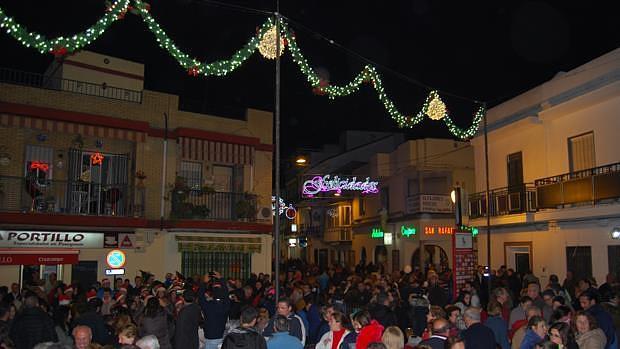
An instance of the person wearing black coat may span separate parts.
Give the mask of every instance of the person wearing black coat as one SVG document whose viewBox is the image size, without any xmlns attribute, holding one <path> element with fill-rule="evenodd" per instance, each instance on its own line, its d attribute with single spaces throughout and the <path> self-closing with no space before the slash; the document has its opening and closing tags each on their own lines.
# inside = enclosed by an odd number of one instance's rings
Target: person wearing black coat
<svg viewBox="0 0 620 349">
<path fill-rule="evenodd" d="M 30 295 L 24 299 L 24 308 L 16 316 L 12 324 L 10 331 L 10 337 L 13 341 L 16 349 L 32 349 L 36 344 L 44 342 L 54 342 L 58 341 L 53 320 L 50 316 L 39 307 L 39 299 L 34 295 Z"/>
<path fill-rule="evenodd" d="M 196 298 L 196 294 L 191 290 L 184 290 L 183 297 L 185 304 L 179 313 L 175 329 L 174 342 L 174 347 L 178 349 L 198 349 L 199 347 L 198 327 L 202 317 L 200 306 L 194 302 Z"/>
<path fill-rule="evenodd" d="M 467 329 L 463 332 L 462 337 L 465 341 L 465 349 L 496 349 L 495 337 L 492 330 L 480 323 L 480 309 L 471 307 L 466 309 L 463 316 Z"/>
<path fill-rule="evenodd" d="M 398 325 L 398 320 L 394 311 L 388 306 L 390 302 L 388 294 L 384 292 L 380 292 L 376 297 L 376 303 L 372 305 L 369 309 L 372 318 L 376 320 L 385 328 Z"/>
<path fill-rule="evenodd" d="M 258 316 L 257 310 L 253 307 L 248 306 L 242 310 L 240 318 L 241 326 L 230 331 L 224 339 L 222 344 L 221 349 L 266 349 L 267 347 L 264 337 L 257 332 L 254 328 L 256 324 Z"/>
<path fill-rule="evenodd" d="M 198 300 L 205 318 L 205 324 L 203 328 L 206 341 L 206 349 L 210 349 L 219 346 L 223 340 L 223 336 L 228 318 L 230 309 L 230 302 L 228 289 L 226 285 L 226 281 L 220 278 L 219 273 L 216 273 L 212 276 L 206 276 L 204 281 L 209 282 L 210 289 L 208 297 L 204 294 L 207 292 L 207 283 L 202 283 L 198 293 Z"/>
<path fill-rule="evenodd" d="M 148 335 L 154 335 L 158 341 L 161 349 L 173 349 L 170 341 L 168 316 L 165 309 L 159 304 L 159 299 L 152 297 L 147 302 L 144 313 L 139 322 L 139 334 L 141 338 Z"/>
<path fill-rule="evenodd" d="M 98 311 L 101 304 L 101 299 L 93 299 L 87 304 L 79 304 L 77 307 L 78 316 L 71 322 L 71 328 L 81 325 L 89 327 L 92 333 L 92 341 L 101 345 L 112 344 L 112 339 L 106 327 L 105 322 L 102 315 Z"/>
</svg>

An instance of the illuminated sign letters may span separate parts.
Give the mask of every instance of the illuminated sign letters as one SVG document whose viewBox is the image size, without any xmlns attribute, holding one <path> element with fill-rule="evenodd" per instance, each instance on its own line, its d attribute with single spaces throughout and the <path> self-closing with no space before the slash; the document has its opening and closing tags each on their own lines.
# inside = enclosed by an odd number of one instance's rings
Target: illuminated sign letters
<svg viewBox="0 0 620 349">
<path fill-rule="evenodd" d="M 357 177 L 347 178 L 342 178 L 338 176 L 324 175 L 326 176 L 316 176 L 304 182 L 302 188 L 302 194 L 308 197 L 312 197 L 317 194 L 324 192 L 334 192 L 339 194 L 343 191 L 359 191 L 364 194 L 378 193 L 378 181 L 371 181 L 368 176 L 364 181 L 358 181 Z"/>
<path fill-rule="evenodd" d="M 372 229 L 371 238 L 378 238 L 376 239 L 384 238 L 384 233 L 381 229 L 377 228 L 374 228 Z"/>
<path fill-rule="evenodd" d="M 416 228 L 412 226 L 403 226 L 405 225 L 401 226 L 401 236 L 406 237 L 410 237 L 416 234 Z"/>
<path fill-rule="evenodd" d="M 453 234 L 455 229 L 454 227 L 446 226 L 426 226 L 424 229 L 424 234 L 427 235 L 451 235 Z"/>
</svg>

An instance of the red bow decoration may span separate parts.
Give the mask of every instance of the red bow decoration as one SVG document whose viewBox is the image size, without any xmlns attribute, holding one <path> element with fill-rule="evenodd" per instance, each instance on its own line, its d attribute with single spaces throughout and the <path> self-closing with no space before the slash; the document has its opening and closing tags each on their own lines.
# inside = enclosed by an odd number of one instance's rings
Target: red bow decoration
<svg viewBox="0 0 620 349">
<path fill-rule="evenodd" d="M 35 161 L 31 163 L 30 168 L 31 170 L 38 169 L 43 170 L 41 171 L 47 172 L 49 168 L 49 165 L 45 163 Z"/>
</svg>

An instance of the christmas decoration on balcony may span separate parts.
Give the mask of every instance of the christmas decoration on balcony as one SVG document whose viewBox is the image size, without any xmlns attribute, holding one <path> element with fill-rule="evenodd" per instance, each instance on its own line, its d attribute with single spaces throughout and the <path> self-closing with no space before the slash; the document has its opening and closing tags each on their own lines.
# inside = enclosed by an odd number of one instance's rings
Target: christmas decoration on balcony
<svg viewBox="0 0 620 349">
<path fill-rule="evenodd" d="M 327 79 L 323 79 L 310 65 L 298 46 L 295 35 L 284 20 L 279 19 L 280 32 L 278 34 L 274 19 L 268 18 L 242 48 L 233 54 L 230 59 L 218 60 L 211 63 L 202 62 L 182 51 L 160 26 L 150 13 L 150 4 L 140 0 L 118 0 L 109 2 L 105 13 L 94 25 L 82 32 L 71 36 L 46 39 L 43 35 L 29 31 L 10 17 L 0 7 L 0 27 L 26 47 L 33 47 L 41 53 L 51 53 L 59 59 L 78 51 L 100 37 L 110 26 L 129 12 L 140 16 L 159 44 L 165 50 L 192 76 L 224 76 L 229 74 L 240 66 L 257 50 L 267 59 L 274 59 L 282 55 L 286 46 L 294 61 L 305 76 L 315 94 L 333 99 L 346 96 L 357 92 L 362 84 L 366 84 L 373 88 L 387 112 L 397 125 L 402 128 L 411 128 L 418 124 L 427 116 L 434 120 L 443 120 L 451 133 L 458 138 L 465 139 L 473 137 L 478 130 L 480 123 L 486 112 L 482 105 L 478 108 L 469 127 L 464 129 L 456 125 L 450 116 L 447 108 L 437 91 L 431 91 L 426 101 L 418 113 L 408 115 L 400 112 L 385 90 L 381 77 L 374 66 L 368 64 L 349 82 L 342 85 L 333 84 Z"/>
<path fill-rule="evenodd" d="M 103 164 L 104 156 L 99 152 L 95 152 L 97 153 L 93 153 L 90 158 L 92 166 L 93 165 L 101 165 Z"/>
</svg>

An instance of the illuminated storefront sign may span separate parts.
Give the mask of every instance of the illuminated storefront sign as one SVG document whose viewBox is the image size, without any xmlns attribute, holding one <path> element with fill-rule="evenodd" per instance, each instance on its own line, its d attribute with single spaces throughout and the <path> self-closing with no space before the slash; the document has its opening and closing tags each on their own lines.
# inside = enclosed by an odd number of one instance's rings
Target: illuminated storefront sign
<svg viewBox="0 0 620 349">
<path fill-rule="evenodd" d="M 402 227 L 401 225 L 401 236 L 406 237 L 410 237 L 416 234 L 416 228 L 412 226 L 407 226 L 403 225 Z"/>
<path fill-rule="evenodd" d="M 424 234 L 427 235 L 451 235 L 453 234 L 455 229 L 454 227 L 446 226 L 426 226 L 424 229 Z"/>
<path fill-rule="evenodd" d="M 374 228 L 372 229 L 371 238 L 378 238 L 376 239 L 384 238 L 384 233 L 381 229 L 377 228 Z"/>
<path fill-rule="evenodd" d="M 392 245 L 393 241 L 393 234 L 391 233 L 385 233 L 384 236 L 384 245 Z"/>
<path fill-rule="evenodd" d="M 302 193 L 304 196 L 311 197 L 320 193 L 331 192 L 335 192 L 335 194 L 341 194 L 342 191 L 359 191 L 363 194 L 379 193 L 378 187 L 379 181 L 371 181 L 368 177 L 363 181 L 358 181 L 357 177 L 347 178 L 337 176 L 331 177 L 331 175 L 326 175 L 324 176 L 315 176 L 312 178 L 305 181 L 302 187 Z"/>
<path fill-rule="evenodd" d="M 0 247 L 13 248 L 33 248 L 31 247 L 40 248 L 50 247 L 55 248 L 102 248 L 103 244 L 104 234 L 100 233 L 62 232 L 28 231 L 3 231 L 0 231 Z"/>
</svg>

